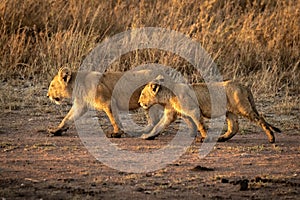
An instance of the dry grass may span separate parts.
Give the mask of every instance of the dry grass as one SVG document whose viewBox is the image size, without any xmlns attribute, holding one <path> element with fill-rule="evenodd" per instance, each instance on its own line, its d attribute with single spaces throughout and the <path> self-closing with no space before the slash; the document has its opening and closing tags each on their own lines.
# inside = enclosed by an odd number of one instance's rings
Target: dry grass
<svg viewBox="0 0 300 200">
<path fill-rule="evenodd" d="M 266 0 L 243 0 L 239 1 L 219 0 L 198 0 L 194 2 L 174 0 L 164 1 L 141 1 L 109 0 L 105 1 L 73 0 L 68 1 L 62 0 L 2 0 L 0 4 L 0 81 L 0 106 L 7 109 L 15 107 L 8 103 L 18 97 L 7 93 L 11 80 L 19 82 L 20 88 L 24 82 L 32 84 L 43 93 L 51 78 L 60 66 L 70 66 L 76 70 L 84 58 L 95 46 L 105 38 L 129 29 L 140 27 L 162 27 L 178 31 L 187 35 L 201 43 L 204 48 L 215 60 L 223 74 L 224 78 L 236 79 L 241 80 L 252 87 L 255 94 L 259 97 L 262 93 L 272 96 L 280 96 L 282 105 L 292 108 L 297 107 L 299 100 L 300 84 L 299 80 L 300 74 L 300 2 L 296 0 L 284 0 L 280 1 Z M 146 50 L 123 56 L 115 65 L 117 70 L 127 70 L 144 62 L 156 62 L 172 66 L 187 74 L 191 75 L 186 61 L 171 54 L 154 50 Z M 35 95 L 24 95 L 30 97 Z M 18 100 L 14 101 L 18 104 Z"/>
</svg>

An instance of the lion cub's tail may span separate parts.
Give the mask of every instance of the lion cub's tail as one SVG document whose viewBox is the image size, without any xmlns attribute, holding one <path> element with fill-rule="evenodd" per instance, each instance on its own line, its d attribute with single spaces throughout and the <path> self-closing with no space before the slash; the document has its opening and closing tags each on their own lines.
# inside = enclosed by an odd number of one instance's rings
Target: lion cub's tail
<svg viewBox="0 0 300 200">
<path fill-rule="evenodd" d="M 280 129 L 266 122 L 267 126 L 268 125 L 272 131 L 280 133 L 282 132 Z"/>
</svg>

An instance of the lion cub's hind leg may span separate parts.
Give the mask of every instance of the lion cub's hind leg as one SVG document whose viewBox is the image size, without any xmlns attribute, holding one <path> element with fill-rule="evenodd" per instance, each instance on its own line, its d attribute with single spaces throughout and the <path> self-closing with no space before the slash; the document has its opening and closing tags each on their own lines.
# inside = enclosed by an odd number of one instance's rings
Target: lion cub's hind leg
<svg viewBox="0 0 300 200">
<path fill-rule="evenodd" d="M 117 123 L 115 118 L 114 117 L 110 106 L 106 106 L 108 107 L 104 107 L 103 110 L 107 115 L 113 127 L 113 132 L 110 132 L 106 134 L 107 137 L 118 138 L 120 138 L 121 137 L 123 133 L 120 129 L 118 125 L 121 123 L 117 124 L 119 123 Z"/>
<path fill-rule="evenodd" d="M 218 138 L 218 142 L 224 142 L 232 138 L 237 133 L 239 129 L 238 116 L 231 112 L 227 112 L 226 115 L 227 125 L 228 127 L 227 132 L 222 135 Z"/>
<path fill-rule="evenodd" d="M 241 108 L 240 111 L 241 116 L 242 116 L 249 119 L 251 121 L 255 123 L 263 129 L 267 136 L 270 143 L 274 143 L 275 142 L 275 138 L 274 134 L 272 130 L 272 126 L 269 125 L 264 119 L 264 118 L 259 115 L 254 104 L 251 105 L 246 107 L 245 106 L 242 110 Z M 250 108 L 253 110 L 248 109 L 246 108 Z"/>
<path fill-rule="evenodd" d="M 245 90 L 241 90 L 236 93 L 235 96 L 236 101 L 237 101 L 235 110 L 235 114 L 237 114 L 246 118 L 255 123 L 263 129 L 267 136 L 270 143 L 274 143 L 275 142 L 275 138 L 274 134 L 272 130 L 275 130 L 265 121 L 263 117 L 260 116 L 256 108 L 253 96 L 250 90 L 251 89 L 245 88 Z"/>
</svg>

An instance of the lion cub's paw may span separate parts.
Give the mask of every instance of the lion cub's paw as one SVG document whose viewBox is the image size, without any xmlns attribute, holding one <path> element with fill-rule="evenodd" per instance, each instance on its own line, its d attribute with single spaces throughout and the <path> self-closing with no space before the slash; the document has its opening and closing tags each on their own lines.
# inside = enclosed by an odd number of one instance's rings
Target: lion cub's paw
<svg viewBox="0 0 300 200">
<path fill-rule="evenodd" d="M 206 136 L 208 137 L 197 136 L 196 138 L 196 142 L 200 142 L 201 143 L 206 142 L 207 143 L 211 143 L 216 141 L 216 138 L 210 137 Z"/>
<path fill-rule="evenodd" d="M 204 143 L 202 142 L 206 139 L 201 136 L 196 136 L 195 139 L 195 141 L 199 143 Z"/>
<path fill-rule="evenodd" d="M 274 142 L 275 144 L 275 137 L 271 138 L 269 138 L 269 143 L 273 144 Z"/>
<path fill-rule="evenodd" d="M 68 130 L 68 128 L 62 129 L 52 128 L 48 128 L 47 133 L 48 131 L 48 136 L 52 137 L 57 136 L 62 136 L 62 133 Z"/>
<path fill-rule="evenodd" d="M 110 131 L 106 133 L 106 137 L 111 138 L 121 138 L 121 136 L 125 133 L 121 131 L 117 133 L 112 132 L 114 131 Z"/>
<path fill-rule="evenodd" d="M 157 136 L 158 135 L 154 135 L 144 134 L 139 138 L 146 140 L 154 140 Z"/>
</svg>

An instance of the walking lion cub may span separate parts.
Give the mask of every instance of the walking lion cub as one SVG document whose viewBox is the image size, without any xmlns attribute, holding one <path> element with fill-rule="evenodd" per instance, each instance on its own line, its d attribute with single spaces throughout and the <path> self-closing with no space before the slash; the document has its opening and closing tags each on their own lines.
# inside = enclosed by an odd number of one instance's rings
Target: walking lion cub
<svg viewBox="0 0 300 200">
<path fill-rule="evenodd" d="M 59 69 L 58 73 L 54 77 L 50 84 L 47 95 L 48 98 L 57 104 L 59 104 L 65 99 L 73 98 L 73 105 L 68 113 L 57 127 L 48 129 L 48 131 L 51 135 L 60 136 L 63 132 L 67 130 L 71 122 L 78 119 L 87 112 L 90 107 L 99 111 L 104 111 L 107 115 L 113 127 L 113 132 L 106 135 L 110 137 L 120 137 L 124 131 L 135 136 L 139 136 L 143 133 L 148 133 L 151 131 L 155 124 L 159 122 L 161 115 L 163 111 L 159 105 L 146 110 L 146 115 L 148 119 L 148 125 L 144 128 L 137 131 L 127 129 L 125 130 L 117 116 L 113 116 L 113 108 L 119 111 L 123 111 L 134 110 L 140 108 L 140 104 L 138 102 L 141 92 L 145 85 L 160 74 L 164 74 L 174 78 L 174 80 L 180 81 L 181 77 L 173 70 L 152 68 L 143 68 L 126 72 L 108 72 L 102 73 L 94 71 L 86 71 L 72 72 L 70 68 L 64 67 Z"/>
<path fill-rule="evenodd" d="M 153 139 L 158 135 L 160 131 L 176 119 L 177 115 L 183 116 L 183 118 L 192 129 L 194 134 L 197 129 L 201 133 L 202 139 L 206 138 L 207 134 L 203 124 L 203 117 L 208 118 L 214 118 L 226 115 L 226 117 L 228 128 L 227 132 L 219 137 L 217 141 L 221 142 L 226 141 L 233 137 L 238 131 L 239 127 L 238 120 L 238 115 L 246 118 L 260 126 L 265 132 L 270 143 L 274 143 L 275 141 L 274 132 L 281 132 L 279 129 L 267 123 L 263 117 L 258 114 L 251 91 L 246 87 L 236 82 L 232 81 L 217 82 L 208 84 L 202 83 L 198 83 L 189 85 L 185 84 L 177 83 L 168 84 L 168 87 L 165 86 L 164 77 L 160 75 L 145 86 L 141 93 L 139 100 L 140 105 L 145 109 L 149 109 L 152 105 L 157 104 L 164 106 L 164 115 L 160 121 L 155 126 L 150 133 L 140 136 L 145 139 Z M 219 91 L 224 90 L 224 95 L 218 95 L 218 92 L 212 97 L 223 102 L 226 97 L 226 105 L 217 107 L 212 114 L 212 106 L 210 98 L 210 91 Z M 194 96 L 189 93 L 189 87 L 194 91 Z"/>
</svg>

